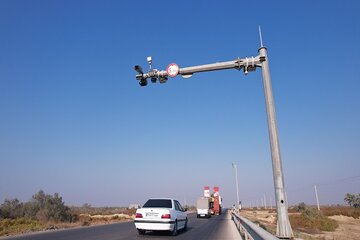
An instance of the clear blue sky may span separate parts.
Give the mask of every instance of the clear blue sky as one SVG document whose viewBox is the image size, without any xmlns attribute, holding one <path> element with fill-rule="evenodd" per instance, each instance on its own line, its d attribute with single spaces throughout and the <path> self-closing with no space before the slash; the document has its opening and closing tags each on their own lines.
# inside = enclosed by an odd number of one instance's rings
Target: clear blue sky
<svg viewBox="0 0 360 240">
<path fill-rule="evenodd" d="M 236 198 L 234 175 L 231 162 L 239 164 L 240 197 L 244 202 L 259 201 L 264 194 L 274 202 L 271 160 L 261 75 L 260 69 L 246 76 L 241 72 L 233 70 L 196 74 L 190 79 L 175 78 L 162 85 L 150 84 L 145 88 L 141 88 L 135 78 L 134 65 L 139 64 L 147 69 L 146 56 L 153 56 L 154 68 L 163 69 L 171 62 L 175 62 L 181 67 L 232 60 L 238 57 L 256 56 L 259 45 L 258 26 L 262 26 L 264 43 L 268 50 L 278 124 L 286 187 L 290 204 L 302 202 L 315 203 L 313 184 L 318 184 L 320 204 L 342 203 L 345 193 L 360 193 L 360 34 L 359 1 L 213 1 L 95 1 L 53 0 L 35 1 L 1 0 L 0 8 L 0 203 L 6 198 L 18 198 L 23 201 L 29 200 L 33 194 L 41 189 L 50 194 L 58 192 L 68 205 L 125 206 L 131 203 L 143 203 L 149 197 L 170 196 L 191 204 L 203 193 L 203 186 L 219 186 L 226 206 L 233 204 Z"/>
</svg>

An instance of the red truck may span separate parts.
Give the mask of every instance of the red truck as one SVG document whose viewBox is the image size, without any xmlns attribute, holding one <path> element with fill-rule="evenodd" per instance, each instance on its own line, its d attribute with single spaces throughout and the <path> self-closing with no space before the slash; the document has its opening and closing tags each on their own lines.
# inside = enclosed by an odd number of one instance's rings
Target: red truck
<svg viewBox="0 0 360 240">
<path fill-rule="evenodd" d="M 214 215 L 220 215 L 222 211 L 222 199 L 220 195 L 219 194 L 219 187 L 214 187 L 213 190 L 214 190 L 212 194 L 210 194 L 210 190 L 209 186 L 205 186 L 204 189 L 204 197 L 202 197 L 202 199 L 207 198 L 209 202 L 209 209 L 211 214 Z M 204 201 L 203 199 L 202 201 Z"/>
<path fill-rule="evenodd" d="M 213 198 L 214 199 L 213 202 L 213 209 L 214 215 L 220 215 L 221 213 L 222 208 L 221 206 L 221 202 L 222 200 L 220 195 L 219 194 L 219 187 L 214 187 Z"/>
</svg>

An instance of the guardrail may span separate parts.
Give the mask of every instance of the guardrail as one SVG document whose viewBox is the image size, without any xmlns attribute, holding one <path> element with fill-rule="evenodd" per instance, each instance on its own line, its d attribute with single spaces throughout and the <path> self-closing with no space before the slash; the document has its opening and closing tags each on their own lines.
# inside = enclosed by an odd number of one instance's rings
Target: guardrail
<svg viewBox="0 0 360 240">
<path fill-rule="evenodd" d="M 235 211 L 231 211 L 232 218 L 236 226 L 240 233 L 244 236 L 245 240 L 278 240 L 280 239 L 265 230 L 256 224 L 255 224 L 249 220 L 241 216 L 237 213 Z"/>
</svg>

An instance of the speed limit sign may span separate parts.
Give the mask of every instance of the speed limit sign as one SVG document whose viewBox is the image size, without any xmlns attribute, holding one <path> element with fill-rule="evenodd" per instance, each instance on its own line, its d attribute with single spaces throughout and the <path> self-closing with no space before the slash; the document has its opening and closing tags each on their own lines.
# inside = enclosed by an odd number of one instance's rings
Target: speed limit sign
<svg viewBox="0 0 360 240">
<path fill-rule="evenodd" d="M 166 71 L 169 77 L 176 77 L 178 75 L 179 71 L 179 67 L 176 63 L 172 63 L 168 65 L 166 69 Z"/>
</svg>

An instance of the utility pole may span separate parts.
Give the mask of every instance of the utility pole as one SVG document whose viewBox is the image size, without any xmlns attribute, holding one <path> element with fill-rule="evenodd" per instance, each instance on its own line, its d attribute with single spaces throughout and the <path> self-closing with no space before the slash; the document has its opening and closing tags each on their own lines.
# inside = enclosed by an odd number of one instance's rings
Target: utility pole
<svg viewBox="0 0 360 240">
<path fill-rule="evenodd" d="M 318 211 L 320 211 L 320 208 L 318 194 L 317 187 L 318 186 L 314 185 L 315 192 L 317 205 Z"/>
<path fill-rule="evenodd" d="M 237 199 L 237 203 L 236 205 L 239 212 L 240 210 L 239 202 L 240 204 L 239 195 L 239 191 L 238 180 L 237 165 L 236 163 L 232 163 L 233 168 L 234 168 L 235 173 L 236 187 Z"/>
<path fill-rule="evenodd" d="M 266 194 L 264 194 L 264 206 L 265 210 L 267 207 L 266 198 Z"/>
<path fill-rule="evenodd" d="M 184 78 L 188 78 L 192 77 L 194 73 L 220 70 L 231 69 L 243 70 L 246 76 L 251 71 L 255 71 L 257 67 L 262 69 L 262 74 L 268 125 L 272 163 L 276 205 L 277 213 L 277 225 L 276 236 L 281 239 L 288 239 L 293 238 L 293 234 L 288 215 L 287 202 L 286 203 L 284 180 L 278 133 L 275 111 L 275 105 L 272 90 L 271 80 L 267 52 L 267 48 L 263 46 L 261 32 L 259 28 L 261 46 L 258 51 L 259 55 L 255 57 L 238 58 L 234 60 L 225 62 L 217 62 L 217 63 L 181 68 L 175 63 L 172 63 L 167 66 L 166 71 L 154 69 L 150 65 L 150 69 L 146 74 L 139 65 L 134 66 L 137 73 L 136 78 L 139 82 L 140 86 L 146 86 L 150 78 L 152 83 L 156 83 L 158 79 L 160 83 L 165 83 L 168 79 L 168 77 L 175 77 L 180 74 Z M 148 63 L 152 64 L 152 58 L 148 59 Z"/>
<path fill-rule="evenodd" d="M 276 204 L 277 212 L 277 226 L 276 235 L 280 238 L 288 239 L 293 237 L 293 234 L 288 215 L 287 202 L 286 204 L 284 185 L 284 180 L 280 150 L 277 125 L 275 112 L 274 97 L 273 99 L 271 80 L 267 54 L 267 50 L 264 46 L 260 46 L 259 53 L 260 57 L 266 59 L 266 60 L 262 62 L 262 73 L 264 90 L 265 94 L 266 106 L 268 121 L 269 134 L 271 150 L 272 161 L 273 169 L 273 174 L 275 189 Z"/>
</svg>

